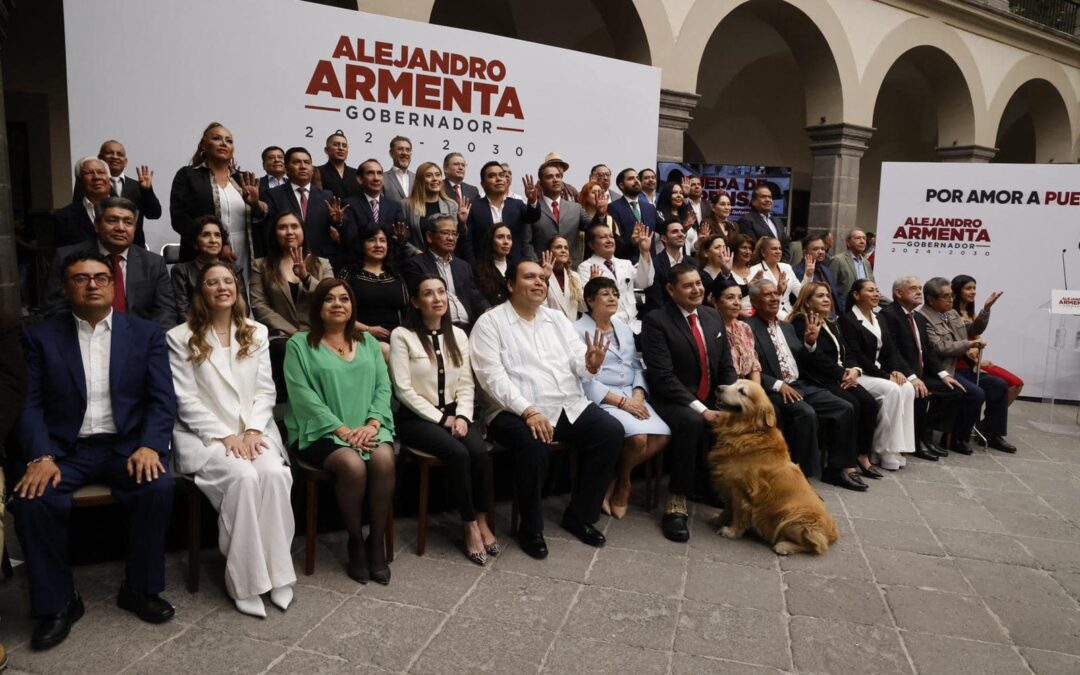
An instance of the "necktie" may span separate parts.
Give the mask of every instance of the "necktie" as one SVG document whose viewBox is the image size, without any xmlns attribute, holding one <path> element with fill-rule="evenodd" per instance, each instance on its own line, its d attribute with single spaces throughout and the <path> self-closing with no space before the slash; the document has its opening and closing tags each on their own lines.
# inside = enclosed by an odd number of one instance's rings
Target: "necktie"
<svg viewBox="0 0 1080 675">
<path fill-rule="evenodd" d="M 112 181 L 112 191 L 111 189 L 112 196 L 121 196 L 122 192 L 122 178 L 114 178 Z"/>
<path fill-rule="evenodd" d="M 697 323 L 698 318 L 696 314 L 689 314 L 687 317 L 691 330 L 697 346 L 701 372 L 698 388 L 696 395 L 697 399 L 704 402 L 708 396 L 709 390 L 709 373 L 708 360 L 705 347 L 704 340 Z"/>
<path fill-rule="evenodd" d="M 612 260 L 608 259 L 603 262 L 614 278 L 615 274 L 616 276 L 615 267 Z"/>
<path fill-rule="evenodd" d="M 454 191 L 457 198 L 459 202 L 462 201 L 463 198 L 460 184 L 456 185 L 454 185 Z"/>
<path fill-rule="evenodd" d="M 777 232 L 775 225 L 773 223 L 769 214 L 764 215 L 764 219 L 766 223 L 772 232 L 773 235 L 776 236 Z"/>
<path fill-rule="evenodd" d="M 124 278 L 123 267 L 121 263 L 122 259 L 122 255 L 114 253 L 109 256 L 112 266 L 113 275 L 114 295 L 112 306 L 114 311 L 127 313 L 126 294 L 126 288 Z"/>
<path fill-rule="evenodd" d="M 551 206 L 554 219 L 557 224 L 560 217 L 559 212 L 558 199 L 552 201 L 552 205 Z"/>
<path fill-rule="evenodd" d="M 301 213 L 302 217 L 306 219 L 306 212 L 308 207 L 307 188 L 303 187 L 298 188 L 300 195 L 300 205 Z"/>
<path fill-rule="evenodd" d="M 630 200 L 629 204 L 635 219 L 635 222 L 641 222 L 641 215 L 640 206 L 636 200 Z"/>
<path fill-rule="evenodd" d="M 913 312 L 907 312 L 907 318 L 912 334 L 914 343 L 917 350 L 918 360 L 917 369 L 919 377 L 921 378 L 923 374 L 923 356 L 918 331 Z"/>
<path fill-rule="evenodd" d="M 377 224 L 379 220 L 379 201 L 376 199 L 371 199 L 370 204 L 373 215 L 373 221 Z"/>
</svg>

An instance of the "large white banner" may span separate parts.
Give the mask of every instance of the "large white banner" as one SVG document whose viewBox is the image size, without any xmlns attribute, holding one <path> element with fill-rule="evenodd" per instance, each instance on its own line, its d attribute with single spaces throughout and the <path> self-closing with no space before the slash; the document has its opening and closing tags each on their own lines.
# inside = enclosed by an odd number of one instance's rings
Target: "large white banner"
<svg viewBox="0 0 1080 675">
<path fill-rule="evenodd" d="M 267 145 L 308 147 L 317 165 L 325 162 L 325 137 L 339 130 L 349 137 L 351 167 L 372 156 L 389 168 L 389 140 L 400 133 L 413 140 L 413 169 L 425 160 L 439 163 L 450 150 L 464 153 L 469 165 L 466 181 L 478 185 L 479 166 L 492 159 L 510 164 L 515 176 L 513 190 L 522 193 L 521 176 L 535 173 L 545 154 L 554 150 L 571 164 L 566 180 L 580 188 L 594 163 L 607 163 L 614 171 L 655 165 L 659 104 L 659 69 L 496 36 L 286 0 L 64 0 L 72 159 L 97 154 L 101 141 L 115 137 L 126 145 L 132 177 L 136 165 L 147 164 L 155 171 L 155 189 L 166 211 L 162 221 L 147 221 L 148 247 L 178 240 L 168 223 L 169 184 L 178 168 L 189 163 L 205 126 L 215 120 L 232 130 L 241 167 L 262 176 L 260 152 Z"/>
<path fill-rule="evenodd" d="M 1080 287 L 1080 165 L 959 164 L 955 163 L 883 163 L 877 226 L 876 279 L 887 295 L 895 278 L 912 273 L 924 281 L 936 275 L 950 279 L 964 273 L 977 279 L 977 310 L 992 291 L 1004 291 L 994 308 L 986 337 L 989 344 L 984 357 L 1016 373 L 1027 383 L 1022 395 L 1080 399 L 1080 335 L 1051 335 L 1048 307 L 1052 290 L 1065 287 L 1066 273 L 1070 289 Z"/>
</svg>

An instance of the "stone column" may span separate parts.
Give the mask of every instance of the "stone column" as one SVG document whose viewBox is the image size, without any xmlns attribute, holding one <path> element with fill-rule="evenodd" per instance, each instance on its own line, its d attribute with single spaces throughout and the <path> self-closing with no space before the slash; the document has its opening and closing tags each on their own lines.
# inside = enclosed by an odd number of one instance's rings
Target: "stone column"
<svg viewBox="0 0 1080 675">
<path fill-rule="evenodd" d="M 859 188 L 860 162 L 875 129 L 844 123 L 806 127 L 805 131 L 810 138 L 810 147 L 813 157 L 808 224 L 811 229 L 829 229 L 837 242 L 843 241 L 847 231 L 856 225 L 856 216 Z"/>
<path fill-rule="evenodd" d="M 0 72 L 0 310 L 19 316 L 21 304 L 17 278 L 17 265 L 14 232 L 11 179 L 8 158 L 8 142 L 6 134 L 6 118 L 3 97 L 3 78 Z M 16 0 L 0 0 L 0 53 L 6 38 L 6 29 Z"/>
<path fill-rule="evenodd" d="M 937 147 L 935 150 L 937 154 L 939 161 L 944 162 L 988 163 L 998 152 L 997 148 L 975 145 L 965 145 L 959 146 Z"/>
<path fill-rule="evenodd" d="M 684 140 L 684 134 L 693 118 L 692 113 L 700 98 L 699 94 L 665 89 L 661 89 L 660 96 L 658 145 L 657 150 L 657 161 L 683 162 Z"/>
</svg>

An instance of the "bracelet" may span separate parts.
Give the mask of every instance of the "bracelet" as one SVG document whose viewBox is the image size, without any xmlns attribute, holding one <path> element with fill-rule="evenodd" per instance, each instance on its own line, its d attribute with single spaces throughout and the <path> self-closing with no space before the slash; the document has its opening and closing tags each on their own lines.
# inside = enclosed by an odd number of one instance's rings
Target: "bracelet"
<svg viewBox="0 0 1080 675">
<path fill-rule="evenodd" d="M 540 411 L 534 409 L 533 411 L 524 415 L 523 415 L 522 419 L 525 421 L 538 414 L 540 414 Z"/>
<path fill-rule="evenodd" d="M 55 459 L 54 455 L 48 454 L 50 455 L 44 455 L 36 458 L 28 462 L 26 466 L 28 467 L 34 464 L 44 461 L 54 461 Z"/>
<path fill-rule="evenodd" d="M 257 430 L 246 430 L 243 435 L 246 437 L 249 436 L 254 435 L 258 435 L 262 434 L 262 432 Z"/>
<path fill-rule="evenodd" d="M 618 402 L 617 406 L 619 409 L 623 409 L 624 405 L 625 404 L 627 400 L 625 396 L 621 396 L 620 399 L 619 404 Z"/>
</svg>

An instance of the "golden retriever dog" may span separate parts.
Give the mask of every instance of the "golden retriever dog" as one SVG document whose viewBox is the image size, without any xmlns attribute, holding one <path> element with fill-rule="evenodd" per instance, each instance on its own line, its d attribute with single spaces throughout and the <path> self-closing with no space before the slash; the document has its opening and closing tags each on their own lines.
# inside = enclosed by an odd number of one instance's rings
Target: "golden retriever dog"
<svg viewBox="0 0 1080 675">
<path fill-rule="evenodd" d="M 763 388 L 750 380 L 738 380 L 735 384 L 718 387 L 717 406 L 722 416 L 714 426 L 716 441 L 708 456 L 713 484 L 727 506 L 713 521 L 722 537 L 739 539 L 750 526 L 781 555 L 803 552 L 823 553 L 838 539 L 837 525 L 797 464 L 791 461 L 787 444 L 777 427 L 774 408 Z"/>
</svg>

